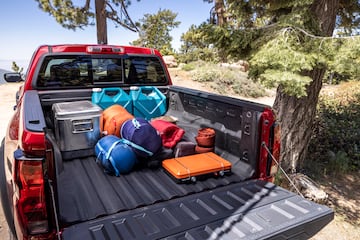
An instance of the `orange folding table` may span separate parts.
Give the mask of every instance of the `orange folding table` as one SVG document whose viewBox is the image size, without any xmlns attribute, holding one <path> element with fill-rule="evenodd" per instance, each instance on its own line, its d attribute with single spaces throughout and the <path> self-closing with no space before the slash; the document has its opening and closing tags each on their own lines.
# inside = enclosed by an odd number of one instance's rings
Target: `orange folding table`
<svg viewBox="0 0 360 240">
<path fill-rule="evenodd" d="M 208 153 L 203 153 L 181 157 L 175 158 L 167 159 L 162 162 L 162 167 L 172 176 L 179 182 L 183 182 L 188 181 L 196 182 L 197 177 L 205 175 L 212 174 L 222 176 L 226 173 L 231 172 L 231 163 L 216 154 L 212 152 L 206 152 Z"/>
</svg>

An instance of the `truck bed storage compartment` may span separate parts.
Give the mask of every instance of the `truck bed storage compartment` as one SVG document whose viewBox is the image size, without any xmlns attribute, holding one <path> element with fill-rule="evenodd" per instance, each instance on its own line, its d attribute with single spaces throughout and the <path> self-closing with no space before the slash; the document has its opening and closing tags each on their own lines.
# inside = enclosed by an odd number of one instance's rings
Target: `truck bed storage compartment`
<svg viewBox="0 0 360 240">
<path fill-rule="evenodd" d="M 69 159 L 89 156 L 94 154 L 94 147 L 100 136 L 100 118 L 102 110 L 101 108 L 93 104 L 89 101 L 77 101 L 75 102 L 69 102 L 55 103 L 52 108 L 54 116 L 55 126 L 55 136 L 61 152 L 64 159 Z"/>
</svg>

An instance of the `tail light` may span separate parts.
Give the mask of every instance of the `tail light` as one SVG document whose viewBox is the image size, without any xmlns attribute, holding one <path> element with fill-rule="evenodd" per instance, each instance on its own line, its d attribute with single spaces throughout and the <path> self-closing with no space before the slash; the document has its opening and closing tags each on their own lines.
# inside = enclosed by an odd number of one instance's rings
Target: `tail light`
<svg viewBox="0 0 360 240">
<path fill-rule="evenodd" d="M 279 168 L 280 152 L 280 125 L 278 124 L 274 124 L 273 129 L 272 137 L 271 152 L 272 156 L 270 156 L 269 162 L 271 162 L 269 171 L 269 175 L 272 177 L 274 177 L 277 173 Z"/>
<path fill-rule="evenodd" d="M 278 170 L 278 161 L 280 154 L 280 127 L 275 120 L 275 116 L 273 112 L 270 108 L 266 108 L 261 116 L 261 123 L 260 148 L 259 171 L 259 178 L 269 181 L 274 181 L 274 177 Z"/>
<path fill-rule="evenodd" d="M 46 203 L 43 170 L 43 162 L 41 158 L 25 158 L 20 149 L 15 152 L 16 164 L 15 179 L 18 190 L 17 209 L 19 221 L 24 235 L 29 235 L 40 234 L 48 232 L 49 228 L 48 224 Z"/>
</svg>

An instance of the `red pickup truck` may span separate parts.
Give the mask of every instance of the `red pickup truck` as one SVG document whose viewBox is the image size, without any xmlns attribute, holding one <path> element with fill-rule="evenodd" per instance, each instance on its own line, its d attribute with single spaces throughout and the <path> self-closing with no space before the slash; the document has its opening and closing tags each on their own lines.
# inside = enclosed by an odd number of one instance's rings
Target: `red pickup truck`
<svg viewBox="0 0 360 240">
<path fill-rule="evenodd" d="M 219 239 L 308 239 L 333 219 L 334 213 L 328 207 L 311 202 L 272 183 L 277 167 L 270 155 L 279 156 L 279 128 L 271 108 L 260 104 L 173 85 L 161 55 L 154 49 L 123 46 L 99 45 L 47 45 L 37 48 L 30 62 L 23 85 L 17 94 L 14 114 L 8 126 L 5 139 L 1 141 L 0 158 L 0 181 L 1 199 L 7 221 L 12 235 L 18 239 L 171 239 Z M 166 111 L 164 115 L 177 119 L 177 125 L 184 130 L 188 141 L 193 141 L 199 128 L 213 128 L 216 133 L 214 152 L 231 163 L 231 174 L 221 177 L 205 177 L 195 182 L 178 183 L 171 178 L 162 167 L 138 167 L 129 173 L 117 177 L 106 174 L 96 162 L 96 155 L 77 146 L 83 145 L 70 134 L 59 143 L 58 132 L 65 131 L 64 126 L 57 125 L 54 115 L 54 104 L 68 102 L 91 101 L 95 89 L 121 88 L 127 94 L 133 87 L 153 86 L 166 96 Z M 5 74 L 4 78 L 10 81 L 21 81 L 20 76 Z M 72 146 L 71 152 L 65 156 L 62 147 L 65 143 Z M 79 122 L 81 127 L 88 128 L 90 123 Z M 97 130 L 95 125 L 91 125 L 91 131 Z M 114 65 L 118 72 L 113 75 Z"/>
</svg>

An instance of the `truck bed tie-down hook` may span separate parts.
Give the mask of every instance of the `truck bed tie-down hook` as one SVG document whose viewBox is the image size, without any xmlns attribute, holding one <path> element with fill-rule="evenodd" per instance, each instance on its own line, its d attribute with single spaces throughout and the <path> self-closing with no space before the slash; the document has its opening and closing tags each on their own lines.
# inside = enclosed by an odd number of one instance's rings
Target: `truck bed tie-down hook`
<svg viewBox="0 0 360 240">
<path fill-rule="evenodd" d="M 299 195 L 303 198 L 305 197 L 303 195 L 296 186 L 295 184 L 284 170 L 281 166 L 280 167 L 279 161 L 277 161 L 270 151 L 265 142 L 262 142 L 261 146 L 265 148 L 265 149 L 271 157 L 274 162 L 275 162 L 278 167 L 282 172 L 287 179 L 294 188 Z"/>
</svg>

